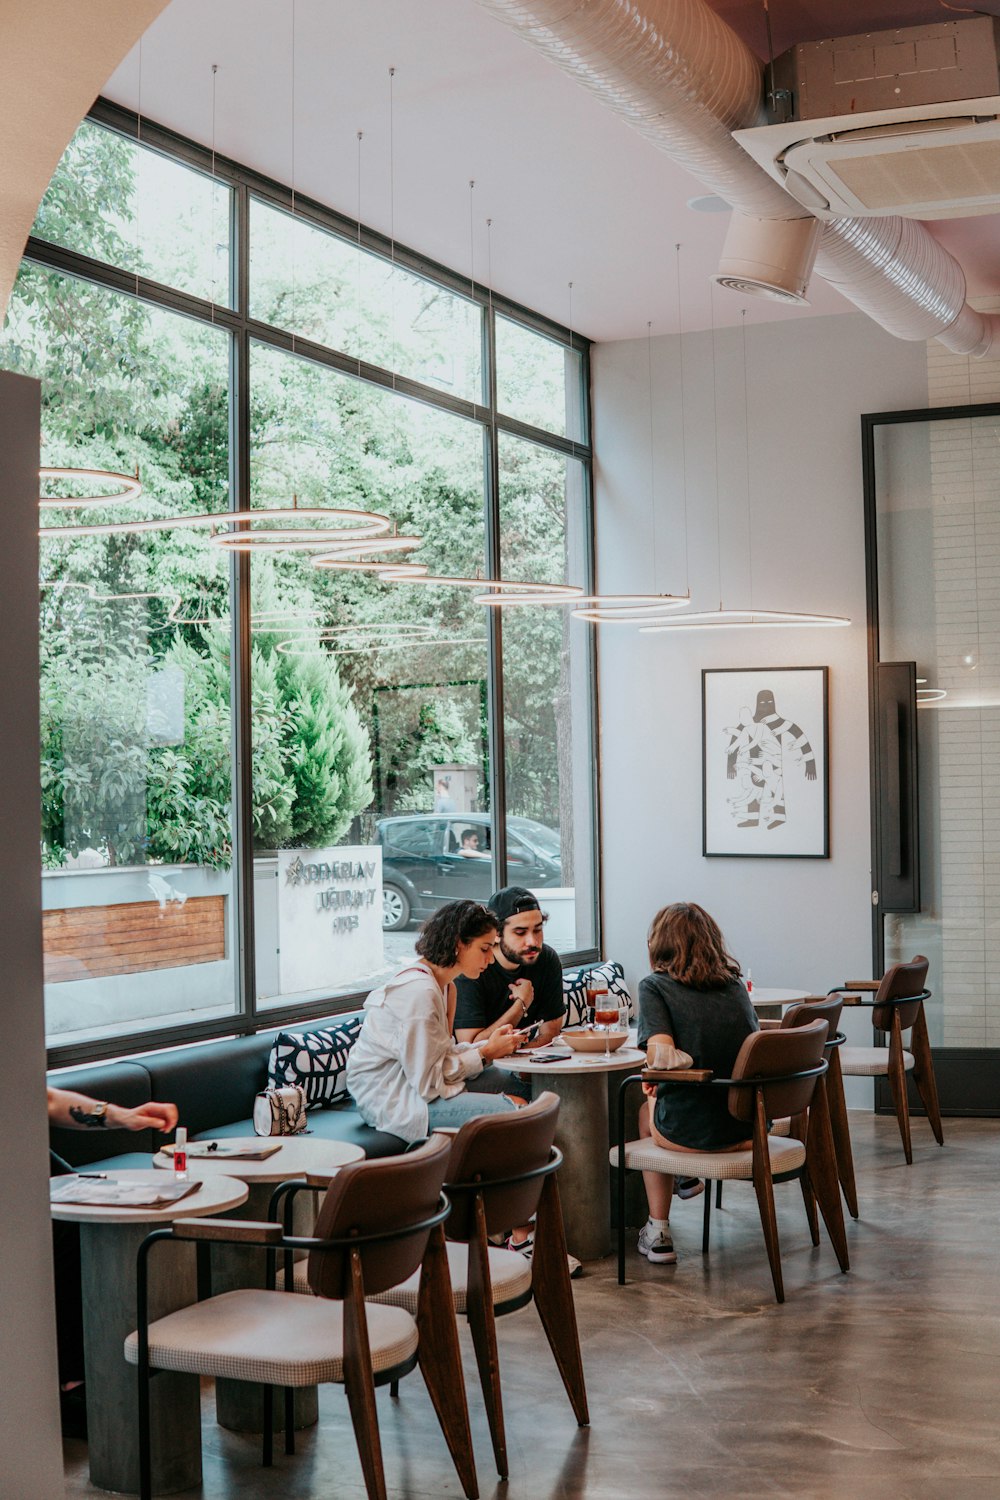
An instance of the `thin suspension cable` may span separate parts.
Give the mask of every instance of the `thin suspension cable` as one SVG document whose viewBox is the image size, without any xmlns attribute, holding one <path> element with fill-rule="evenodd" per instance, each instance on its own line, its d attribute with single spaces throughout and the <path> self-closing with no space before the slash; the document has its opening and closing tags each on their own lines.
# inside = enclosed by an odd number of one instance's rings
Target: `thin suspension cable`
<svg viewBox="0 0 1000 1500">
<path fill-rule="evenodd" d="M 361 313 L 362 301 L 362 146 L 364 132 L 360 129 L 356 133 L 357 145 L 356 190 L 357 248 L 356 275 L 356 318 L 355 339 L 358 352 L 357 356 L 358 378 L 361 379 L 362 355 L 361 333 L 362 323 Z"/>
<path fill-rule="evenodd" d="M 649 437 L 649 479 L 652 558 L 652 590 L 655 594 L 657 588 L 657 536 L 655 494 L 654 420 L 653 415 L 652 343 L 652 321 L 648 320 L 647 326 L 648 415 Z"/>
<path fill-rule="evenodd" d="M 752 610 L 754 597 L 753 542 L 751 492 L 750 448 L 749 439 L 749 392 L 746 335 L 746 308 L 741 309 L 742 352 L 744 399 L 745 471 L 749 582 L 749 603 Z"/>
<path fill-rule="evenodd" d="M 710 282 L 710 306 L 712 386 L 714 437 L 714 464 L 717 546 L 717 572 L 719 595 L 719 610 L 723 607 L 721 544 L 721 517 L 718 408 L 717 391 L 717 369 L 716 336 L 714 304 L 714 283 Z"/>
<path fill-rule="evenodd" d="M 394 79 L 396 71 L 395 66 L 390 66 L 388 70 L 389 83 L 388 100 L 389 148 L 390 239 L 392 351 L 392 390 L 396 392 L 396 372 L 398 364 L 396 313 L 395 215 L 394 158 Z"/>
<path fill-rule="evenodd" d="M 361 495 L 364 447 L 362 407 L 365 391 L 361 381 L 362 359 L 362 245 L 362 145 L 364 133 L 360 128 L 356 133 L 357 151 L 356 215 L 357 223 L 356 302 L 356 322 L 355 335 L 357 350 L 358 402 L 358 491 Z"/>
<path fill-rule="evenodd" d="M 681 287 L 680 243 L 675 243 L 676 296 L 680 375 L 680 407 L 681 429 L 680 448 L 681 452 L 684 540 L 684 590 L 690 593 L 689 537 L 688 496 L 686 454 L 686 424 L 684 342 Z"/>
</svg>

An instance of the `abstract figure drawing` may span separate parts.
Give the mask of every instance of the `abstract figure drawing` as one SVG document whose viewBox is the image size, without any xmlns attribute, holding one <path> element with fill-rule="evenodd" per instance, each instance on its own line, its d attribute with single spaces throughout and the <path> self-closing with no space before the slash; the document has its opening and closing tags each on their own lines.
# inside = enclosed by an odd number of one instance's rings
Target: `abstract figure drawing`
<svg viewBox="0 0 1000 1500">
<path fill-rule="evenodd" d="M 775 829 L 785 825 L 786 814 L 784 786 L 786 767 L 803 767 L 806 780 L 815 781 L 817 774 L 815 753 L 805 731 L 799 725 L 779 715 L 772 691 L 760 690 L 753 715 L 748 705 L 741 708 L 739 723 L 725 727 L 728 780 L 737 782 L 737 790 L 728 799 L 730 812 L 738 827 Z"/>
</svg>

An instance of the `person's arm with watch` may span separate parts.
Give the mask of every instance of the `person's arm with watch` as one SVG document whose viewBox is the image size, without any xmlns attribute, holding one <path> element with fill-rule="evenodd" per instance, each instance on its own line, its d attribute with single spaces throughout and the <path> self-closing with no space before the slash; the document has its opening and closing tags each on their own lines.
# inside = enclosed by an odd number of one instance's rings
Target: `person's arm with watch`
<svg viewBox="0 0 1000 1500">
<path fill-rule="evenodd" d="M 48 1116 L 50 1124 L 75 1129 L 126 1129 L 132 1131 L 152 1129 L 167 1133 L 177 1125 L 178 1111 L 174 1104 L 151 1102 L 130 1108 L 99 1100 L 71 1091 L 50 1087 L 47 1091 Z"/>
</svg>

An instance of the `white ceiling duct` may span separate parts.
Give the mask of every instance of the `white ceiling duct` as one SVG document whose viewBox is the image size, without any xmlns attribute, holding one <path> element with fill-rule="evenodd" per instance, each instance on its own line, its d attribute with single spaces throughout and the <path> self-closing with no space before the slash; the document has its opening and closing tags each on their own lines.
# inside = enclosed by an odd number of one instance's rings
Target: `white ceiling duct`
<svg viewBox="0 0 1000 1500">
<path fill-rule="evenodd" d="M 812 217 L 746 155 L 730 133 L 762 119 L 763 65 L 736 35 L 702 0 L 478 0 L 478 4 L 511 26 L 743 215 L 759 220 Z M 815 271 L 892 334 L 905 339 L 938 338 L 954 351 L 982 356 L 1000 336 L 1000 316 L 979 314 L 965 303 L 965 275 L 958 263 L 917 220 L 887 219 L 838 219 L 823 226 Z"/>
</svg>

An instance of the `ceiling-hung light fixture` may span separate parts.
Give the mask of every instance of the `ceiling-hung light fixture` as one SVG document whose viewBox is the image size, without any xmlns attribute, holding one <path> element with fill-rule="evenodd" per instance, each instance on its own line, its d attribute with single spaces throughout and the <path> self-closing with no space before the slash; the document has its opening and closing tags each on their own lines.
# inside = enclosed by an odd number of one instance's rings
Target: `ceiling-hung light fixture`
<svg viewBox="0 0 1000 1500">
<path fill-rule="evenodd" d="M 715 427 L 715 488 L 719 605 L 716 609 L 693 612 L 680 617 L 640 626 L 640 633 L 658 634 L 676 630 L 837 627 L 850 625 L 850 618 L 807 611 L 777 610 L 755 607 L 753 596 L 753 536 L 751 506 L 749 440 L 749 391 L 746 344 L 746 308 L 742 310 L 741 330 L 744 398 L 746 507 L 748 550 L 749 606 L 738 608 L 725 606 L 722 585 L 722 543 L 719 480 L 719 433 L 714 303 L 714 283 L 710 282 L 712 361 L 713 416 Z"/>
<path fill-rule="evenodd" d="M 39 495 L 39 509 L 81 509 L 133 503 L 140 498 L 144 488 L 138 478 L 138 471 L 135 477 L 107 470 L 91 468 L 45 466 L 39 469 L 40 481 L 67 481 L 88 480 L 118 487 L 113 493 L 101 493 L 83 496 L 63 497 L 44 494 Z"/>
<path fill-rule="evenodd" d="M 595 594 L 578 600 L 573 610 L 574 617 L 601 624 L 635 624 L 641 621 L 654 621 L 665 616 L 665 612 L 685 607 L 690 604 L 690 592 L 687 588 L 681 595 L 651 593 Z M 653 584 L 655 589 L 657 571 L 656 554 L 655 460 L 652 369 L 652 321 L 647 323 L 648 412 L 649 426 L 649 494 Z M 680 304 L 678 298 L 678 326 L 680 330 Z M 683 428 L 684 415 L 682 402 L 681 419 Z M 570 334 L 572 346 L 572 313 Z"/>
</svg>

